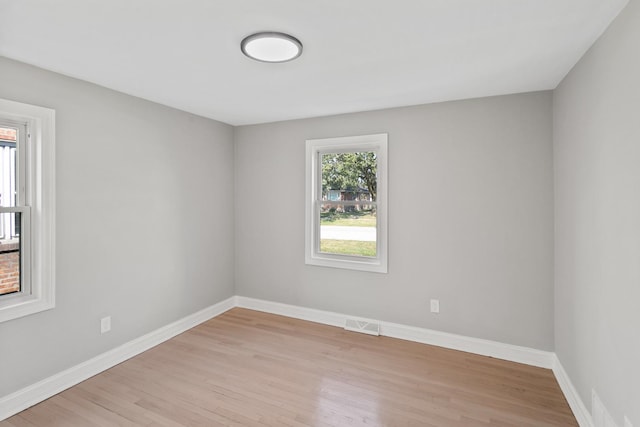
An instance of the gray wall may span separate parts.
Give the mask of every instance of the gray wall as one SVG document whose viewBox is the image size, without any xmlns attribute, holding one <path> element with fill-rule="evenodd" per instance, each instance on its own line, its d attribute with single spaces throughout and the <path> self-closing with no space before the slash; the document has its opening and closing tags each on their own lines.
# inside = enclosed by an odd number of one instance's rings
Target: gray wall
<svg viewBox="0 0 640 427">
<path fill-rule="evenodd" d="M 621 425 L 623 413 L 640 424 L 640 312 L 635 305 L 640 299 L 640 141 L 640 84 L 640 4 L 633 0 L 553 94 L 553 133 L 550 92 L 525 94 L 235 128 L 2 58 L 0 62 L 0 97 L 54 108 L 57 112 L 57 307 L 53 310 L 0 324 L 0 397 L 235 294 L 396 322 L 555 351 L 587 405 L 593 387 Z M 389 132 L 390 207 L 389 275 L 308 266 L 304 265 L 304 143 L 305 139 Z M 113 331 L 99 335 L 99 318 L 113 316 Z M 441 299 L 441 314 L 428 313 L 428 298 Z"/>
<path fill-rule="evenodd" d="M 259 125 L 236 127 L 236 290 L 239 295 L 362 316 L 548 350 L 553 350 L 553 210 L 551 92 L 541 92 Z M 305 139 L 385 132 L 389 134 L 389 274 L 368 273 L 304 265 L 304 223 Z M 429 314 L 429 298 L 440 298 L 441 314 Z"/>
<path fill-rule="evenodd" d="M 10 393 L 233 295 L 234 268 L 233 201 L 233 127 L 168 108 L 50 72 L 0 58 L 0 97 L 56 109 L 57 176 L 56 195 L 57 305 L 55 309 L 0 324 L 0 396 Z M 108 314 L 112 316 L 112 332 L 100 336 L 99 319 Z"/>
<path fill-rule="evenodd" d="M 620 426 L 625 412 L 636 426 L 640 425 L 640 264 L 640 2 L 632 0 L 612 25 L 563 81 L 554 94 L 555 247 L 555 347 L 560 360 L 577 388 L 584 402 L 589 406 L 593 387 Z"/>
</svg>

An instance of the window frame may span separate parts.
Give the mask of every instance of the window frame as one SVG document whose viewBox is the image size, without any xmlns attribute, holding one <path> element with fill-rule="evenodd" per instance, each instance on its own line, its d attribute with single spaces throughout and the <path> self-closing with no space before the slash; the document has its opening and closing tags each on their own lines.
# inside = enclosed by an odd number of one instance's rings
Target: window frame
<svg viewBox="0 0 640 427">
<path fill-rule="evenodd" d="M 306 164 L 305 217 L 305 264 L 310 265 L 382 273 L 388 273 L 388 135 L 387 133 L 318 139 L 310 139 L 306 141 Z M 322 201 L 322 170 L 321 163 L 322 155 L 327 153 L 368 152 L 376 152 L 377 166 L 376 228 L 376 257 L 369 257 L 326 253 L 320 252 L 320 224 L 319 205 Z"/>
<path fill-rule="evenodd" d="M 25 258 L 27 262 L 20 274 L 31 283 L 19 292 L 0 296 L 0 323 L 50 309 L 55 307 L 55 129 L 55 110 L 8 100 L 0 99 L 0 118 L 4 122 L 9 122 L 25 126 L 25 136 L 18 151 L 18 156 L 23 156 L 17 191 L 19 195 L 15 208 L 0 208 L 3 212 L 22 212 L 21 244 L 26 254 Z"/>
</svg>

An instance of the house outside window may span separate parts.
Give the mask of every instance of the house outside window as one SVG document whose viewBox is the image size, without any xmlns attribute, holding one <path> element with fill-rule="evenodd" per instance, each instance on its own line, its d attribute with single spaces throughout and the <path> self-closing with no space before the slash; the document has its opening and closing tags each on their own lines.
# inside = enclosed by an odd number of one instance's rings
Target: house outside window
<svg viewBox="0 0 640 427">
<path fill-rule="evenodd" d="M 54 124 L 55 112 L 49 109 L 0 99 L 0 323 L 54 307 L 54 192 L 55 186 L 54 177 Z"/>
<path fill-rule="evenodd" d="M 307 140 L 306 237 L 306 263 L 312 265 L 387 273 L 387 134 Z"/>
</svg>

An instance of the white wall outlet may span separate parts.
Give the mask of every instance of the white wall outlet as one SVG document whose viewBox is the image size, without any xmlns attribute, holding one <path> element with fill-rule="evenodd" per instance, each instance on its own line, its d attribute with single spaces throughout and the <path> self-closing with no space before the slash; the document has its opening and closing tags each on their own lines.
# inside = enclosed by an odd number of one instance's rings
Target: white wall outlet
<svg viewBox="0 0 640 427">
<path fill-rule="evenodd" d="M 631 422 L 627 416 L 625 416 L 624 419 L 624 427 L 633 427 L 633 424 L 632 426 Z"/>
<path fill-rule="evenodd" d="M 101 319 L 100 330 L 101 330 L 101 334 L 103 334 L 110 331 L 111 329 L 111 318 L 112 317 L 108 316 Z"/>
<path fill-rule="evenodd" d="M 437 299 L 431 299 L 430 302 L 430 309 L 431 313 L 439 313 L 440 311 L 440 307 L 439 300 Z"/>
</svg>

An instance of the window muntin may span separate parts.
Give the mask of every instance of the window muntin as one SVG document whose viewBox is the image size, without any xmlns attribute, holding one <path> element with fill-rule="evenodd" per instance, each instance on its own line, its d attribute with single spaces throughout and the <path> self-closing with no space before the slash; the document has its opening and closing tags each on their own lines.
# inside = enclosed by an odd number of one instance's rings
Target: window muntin
<svg viewBox="0 0 640 427">
<path fill-rule="evenodd" d="M 306 264 L 379 272 L 387 272 L 386 176 L 387 134 L 307 140 L 307 181 Z"/>
</svg>

